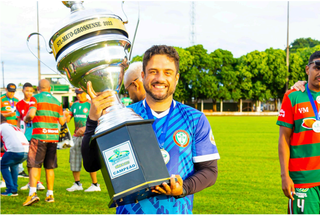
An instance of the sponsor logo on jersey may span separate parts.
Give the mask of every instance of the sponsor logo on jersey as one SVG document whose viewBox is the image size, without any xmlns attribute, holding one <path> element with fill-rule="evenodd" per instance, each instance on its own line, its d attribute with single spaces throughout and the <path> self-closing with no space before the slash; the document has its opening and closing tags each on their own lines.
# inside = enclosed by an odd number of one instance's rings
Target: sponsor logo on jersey
<svg viewBox="0 0 320 215">
<path fill-rule="evenodd" d="M 304 118 L 301 126 L 307 129 L 312 129 L 312 126 L 315 121 L 317 120 L 313 118 L 305 118 L 305 120 Z"/>
<path fill-rule="evenodd" d="M 308 113 L 309 112 L 308 107 L 301 107 L 303 108 L 298 108 L 298 111 L 301 113 Z"/>
<path fill-rule="evenodd" d="M 73 117 L 80 118 L 87 118 L 87 116 L 85 115 L 76 115 Z"/>
<path fill-rule="evenodd" d="M 23 113 L 21 114 L 24 114 L 24 110 L 20 111 Z"/>
<path fill-rule="evenodd" d="M 306 193 L 309 189 L 310 188 L 296 188 L 297 193 L 298 192 L 302 192 Z"/>
<path fill-rule="evenodd" d="M 282 108 L 279 113 L 279 117 L 285 117 L 285 112 Z"/>
<path fill-rule="evenodd" d="M 302 193 L 296 192 L 295 195 L 299 198 L 303 198 L 307 197 L 307 194 L 306 193 Z"/>
<path fill-rule="evenodd" d="M 43 128 L 42 132 L 46 134 L 47 133 L 52 134 L 56 133 L 57 134 L 60 132 L 58 130 L 48 129 Z"/>
<path fill-rule="evenodd" d="M 4 102 L 4 105 L 9 105 L 9 103 L 8 102 Z"/>
<path fill-rule="evenodd" d="M 8 111 L 11 111 L 11 106 L 7 106 L 4 108 Z"/>
<path fill-rule="evenodd" d="M 210 132 L 210 140 L 212 144 L 216 146 L 216 145 L 212 131 L 211 129 Z"/>
<path fill-rule="evenodd" d="M 35 104 L 35 102 L 34 101 L 30 101 L 29 104 L 30 105 Z"/>
<path fill-rule="evenodd" d="M 190 137 L 188 133 L 184 130 L 177 130 L 173 135 L 173 139 L 176 144 L 181 147 L 185 147 L 188 146 L 188 145 L 190 141 Z"/>
<path fill-rule="evenodd" d="M 85 107 L 83 110 L 84 113 L 87 113 L 88 111 L 87 107 L 86 109 Z"/>
</svg>

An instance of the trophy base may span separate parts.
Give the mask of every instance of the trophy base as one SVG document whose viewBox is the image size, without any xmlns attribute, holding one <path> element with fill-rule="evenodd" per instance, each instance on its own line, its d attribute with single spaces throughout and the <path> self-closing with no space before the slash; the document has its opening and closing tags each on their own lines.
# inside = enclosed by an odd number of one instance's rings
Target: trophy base
<svg viewBox="0 0 320 215">
<path fill-rule="evenodd" d="M 161 185 L 163 182 L 170 183 L 170 177 L 156 138 L 155 134 L 152 127 L 153 120 L 137 120 L 133 121 L 128 121 L 115 126 L 105 131 L 96 134 L 92 136 L 90 144 L 96 144 L 99 151 L 101 170 L 111 200 L 108 207 L 115 207 L 126 204 L 135 203 L 140 200 L 154 196 L 159 194 L 152 193 L 150 189 L 157 185 Z"/>
<path fill-rule="evenodd" d="M 158 195 L 158 194 L 151 192 L 151 187 L 162 184 L 164 182 L 165 182 L 170 185 L 170 178 L 165 178 L 167 179 L 162 179 L 155 181 L 147 182 L 143 184 L 137 186 L 137 187 L 129 189 L 130 190 L 123 191 L 123 193 L 119 193 L 113 196 L 108 204 L 109 208 L 116 207 L 128 204 L 137 203 L 140 201 L 145 199 L 151 197 Z"/>
</svg>

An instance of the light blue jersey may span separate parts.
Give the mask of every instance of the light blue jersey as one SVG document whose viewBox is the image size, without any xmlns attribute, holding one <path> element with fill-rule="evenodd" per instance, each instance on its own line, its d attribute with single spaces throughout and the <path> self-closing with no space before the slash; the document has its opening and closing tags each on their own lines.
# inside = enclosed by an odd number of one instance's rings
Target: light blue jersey
<svg viewBox="0 0 320 215">
<path fill-rule="evenodd" d="M 32 122 L 28 123 L 24 123 L 23 120 L 20 125 L 21 130 L 24 131 L 24 135 L 25 135 L 28 141 L 30 141 L 32 136 L 33 125 Z M 16 111 L 17 118 L 18 117 L 22 118 L 21 117 L 19 111 Z"/>
<path fill-rule="evenodd" d="M 169 159 L 166 166 L 170 175 L 175 174 L 180 175 L 184 181 L 194 173 L 194 163 L 196 163 L 220 159 L 219 154 L 214 139 L 209 122 L 203 113 L 193 108 L 175 101 L 173 101 L 173 107 L 168 124 L 164 142 L 162 147 L 169 153 Z M 193 207 L 193 195 L 189 195 L 183 198 L 177 199 L 173 197 L 164 195 L 160 195 L 143 200 L 136 204 L 130 204 L 117 207 L 117 213 L 146 214 L 191 214 Z M 154 127 L 155 133 L 159 140 L 166 121 L 168 114 L 171 111 L 168 110 L 159 114 L 151 110 L 154 120 L 155 118 Z M 145 119 L 148 119 L 148 115 L 146 107 L 146 101 L 144 100 L 129 106 L 138 114 Z"/>
</svg>

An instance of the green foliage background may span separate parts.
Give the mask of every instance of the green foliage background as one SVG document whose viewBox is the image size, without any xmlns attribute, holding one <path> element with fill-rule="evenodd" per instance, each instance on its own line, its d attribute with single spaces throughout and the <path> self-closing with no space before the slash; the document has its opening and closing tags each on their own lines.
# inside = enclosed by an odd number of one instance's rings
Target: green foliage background
<svg viewBox="0 0 320 215">
<path fill-rule="evenodd" d="M 299 80 L 307 80 L 307 76 L 305 73 L 305 65 L 307 65 L 310 55 L 316 51 L 320 51 L 320 41 L 309 38 L 300 38 L 291 43 L 291 50 L 289 58 L 289 72 L 286 63 L 286 54 L 285 50 L 269 48 L 264 51 L 259 51 L 255 50 L 235 59 L 230 51 L 221 49 L 217 49 L 210 53 L 201 45 L 196 45 L 185 48 L 175 47 L 180 57 L 180 78 L 174 96 L 177 101 L 183 101 L 190 102 L 193 100 L 196 104 L 201 99 L 212 99 L 214 107 L 217 101 L 224 100 L 233 100 L 237 102 L 240 99 L 251 99 L 254 101 L 267 101 L 271 99 L 282 99 L 286 89 L 287 77 L 289 87 Z M 143 61 L 143 55 L 137 55 L 130 62 Z M 120 93 L 125 93 L 124 88 Z"/>
</svg>

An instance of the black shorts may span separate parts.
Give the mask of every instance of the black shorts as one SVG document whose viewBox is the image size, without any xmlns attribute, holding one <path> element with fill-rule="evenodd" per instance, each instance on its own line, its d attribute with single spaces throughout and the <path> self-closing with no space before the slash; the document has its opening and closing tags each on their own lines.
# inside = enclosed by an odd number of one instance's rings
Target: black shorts
<svg viewBox="0 0 320 215">
<path fill-rule="evenodd" d="M 30 142 L 29 150 L 28 154 L 27 163 L 27 167 L 30 168 L 41 168 L 43 163 L 45 169 L 53 169 L 58 167 L 57 164 L 57 152 L 56 154 L 57 147 L 57 143 L 53 142 L 46 142 L 32 138 Z"/>
</svg>

